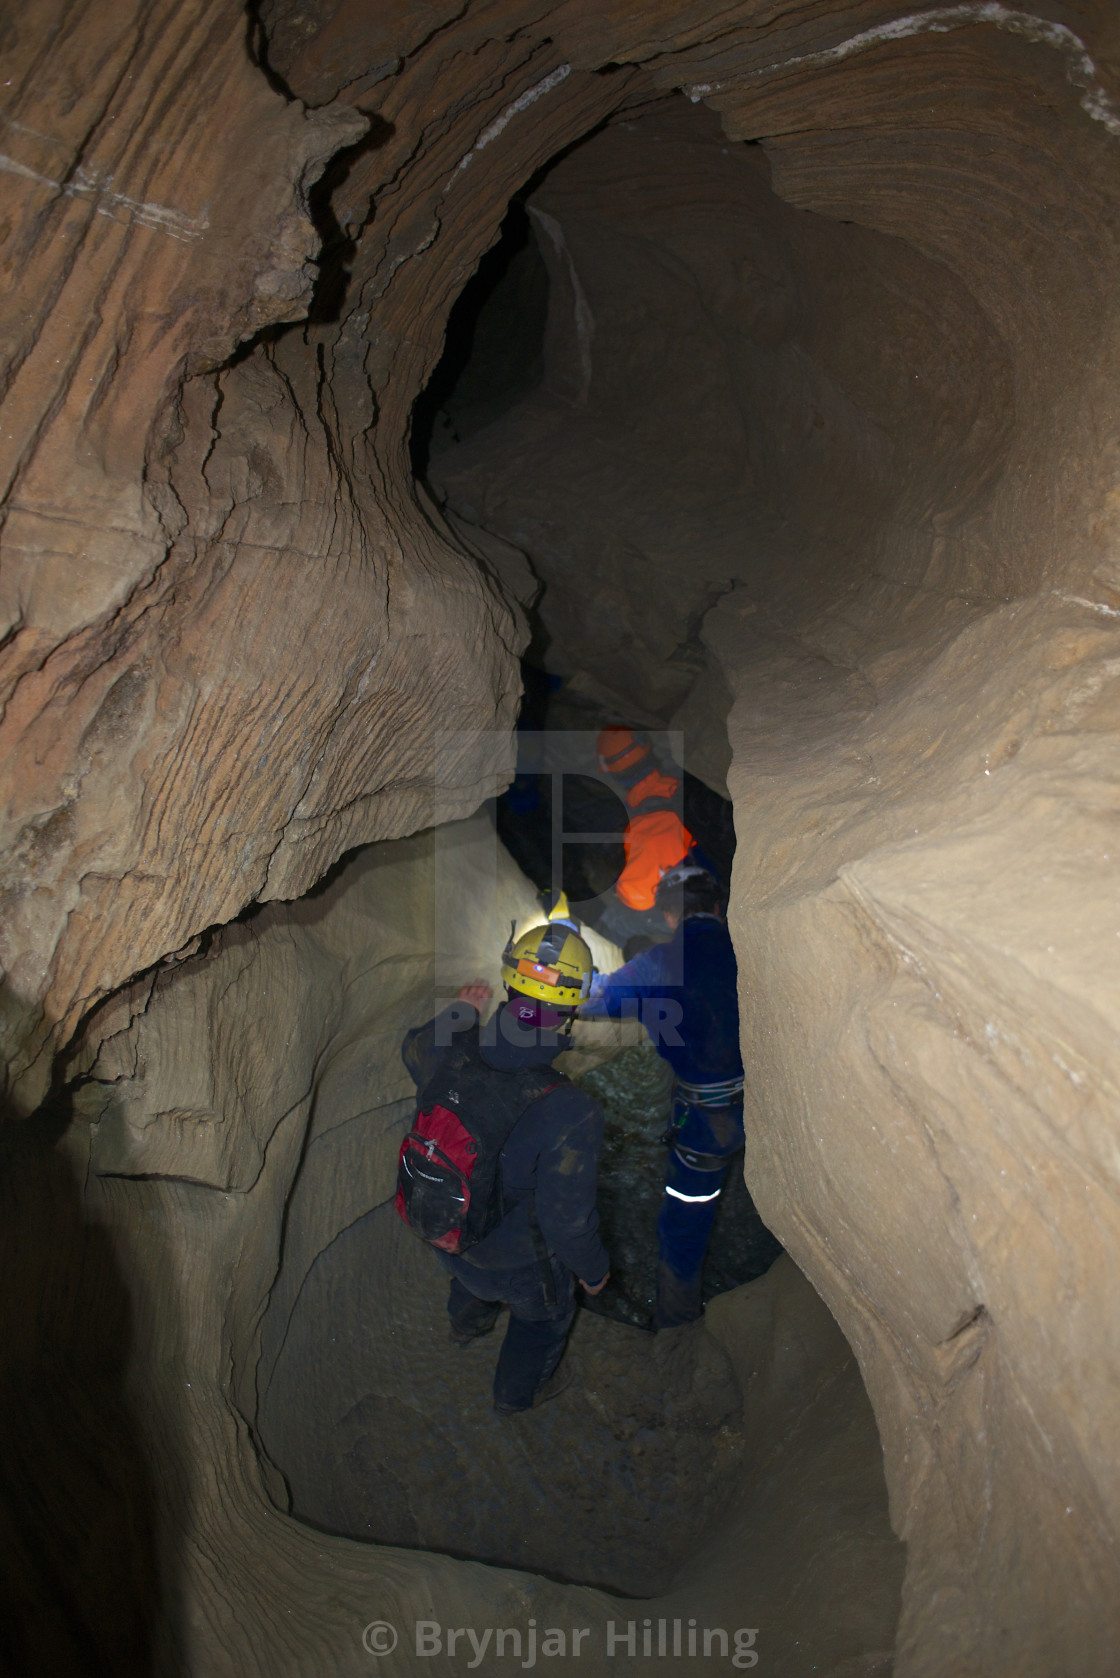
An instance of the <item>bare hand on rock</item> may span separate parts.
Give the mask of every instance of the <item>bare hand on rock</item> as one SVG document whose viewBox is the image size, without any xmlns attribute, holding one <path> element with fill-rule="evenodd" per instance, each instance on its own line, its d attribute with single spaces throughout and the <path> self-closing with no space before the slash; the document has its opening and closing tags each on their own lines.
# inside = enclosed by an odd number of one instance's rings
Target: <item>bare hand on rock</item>
<svg viewBox="0 0 1120 1678">
<path fill-rule="evenodd" d="M 491 986 L 485 980 L 476 980 L 462 987 L 458 995 L 458 1000 L 467 1002 L 473 1005 L 476 1009 L 481 1010 L 491 998 L 493 994 Z"/>
</svg>

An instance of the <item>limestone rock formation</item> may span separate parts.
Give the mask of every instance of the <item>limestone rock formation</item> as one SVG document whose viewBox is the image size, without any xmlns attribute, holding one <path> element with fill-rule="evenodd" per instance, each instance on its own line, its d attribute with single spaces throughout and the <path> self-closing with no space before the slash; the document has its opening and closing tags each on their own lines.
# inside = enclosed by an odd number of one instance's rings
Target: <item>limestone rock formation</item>
<svg viewBox="0 0 1120 1678">
<path fill-rule="evenodd" d="M 266 0 L 246 13 L 208 0 L 21 8 L 4 22 L 0 737 L 4 752 L 2 920 L 10 1331 L 1 1337 L 8 1435 L 30 1442 L 12 1482 L 39 1529 L 10 1532 L 15 1589 L 42 1608 L 22 1662 L 207 1674 L 370 1670 L 361 1629 L 372 1621 L 601 1626 L 619 1606 L 601 1592 L 443 1556 L 365 1547 L 298 1525 L 257 1436 L 261 1317 L 384 1192 L 399 1085 L 389 1048 L 434 949 L 422 829 L 459 822 L 506 781 L 530 605 L 592 718 L 617 707 L 689 728 L 708 780 L 733 792 L 739 840 L 733 911 L 752 1093 L 746 1175 L 759 1206 L 856 1351 L 879 1429 L 894 1529 L 908 1550 L 894 1657 L 894 1544 L 881 1528 L 876 1438 L 844 1345 L 789 1263 L 712 1313 L 759 1455 L 653 1617 L 700 1611 L 759 1631 L 785 1678 L 809 1672 L 1112 1678 L 1117 1640 L 1115 1346 L 1117 938 L 1110 916 L 1117 736 L 1120 17 L 1104 0 L 905 8 L 882 0 L 424 3 Z M 436 499 L 413 483 L 408 430 L 456 298 L 523 191 L 552 297 L 538 391 L 430 464 Z M 292 1185 L 322 1158 L 318 1212 L 285 1253 Z M 447 948 L 472 970 L 493 939 L 474 921 Z M 345 852 L 383 842 L 299 905 Z M 829 1530 L 852 1534 L 849 1571 L 828 1546 Z M 828 1578 L 812 1617 L 799 1582 Z M 403 1648 L 400 1671 L 438 1670 Z"/>
<path fill-rule="evenodd" d="M 470 812 L 508 773 L 508 753 L 473 755 L 463 731 L 511 726 L 522 628 L 481 572 L 418 516 L 405 553 L 386 506 L 378 467 L 357 437 L 375 417 L 371 391 L 339 439 L 313 346 L 289 333 L 240 361 L 230 352 L 271 324 L 302 320 L 328 274 L 312 262 L 323 242 L 311 219 L 314 184 L 329 157 L 363 142 L 369 119 L 337 103 L 311 110 L 277 92 L 245 53 L 243 19 L 215 6 L 146 6 L 143 30 L 122 16 L 113 30 L 95 5 L 69 17 L 57 52 L 43 14 L 21 20 L 23 91 L 9 114 L 7 261 L 22 283 L 7 296 L 3 657 L 5 761 L 4 1010 L 12 1084 L 24 1106 L 44 1092 L 52 1051 L 102 996 L 256 900 L 300 894 L 353 844 L 408 831 L 434 820 L 440 788 L 448 819 Z"/>
</svg>

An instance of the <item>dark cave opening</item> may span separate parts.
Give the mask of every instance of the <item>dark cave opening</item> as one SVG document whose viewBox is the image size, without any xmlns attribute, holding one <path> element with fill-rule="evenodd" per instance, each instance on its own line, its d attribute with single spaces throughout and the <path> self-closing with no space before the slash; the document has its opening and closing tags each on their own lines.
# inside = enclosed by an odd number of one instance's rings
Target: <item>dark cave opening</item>
<svg viewBox="0 0 1120 1678">
<path fill-rule="evenodd" d="M 449 313 L 443 356 L 414 404 L 410 440 L 412 468 L 416 478 L 426 480 L 433 453 L 474 434 L 507 412 L 539 383 L 543 373 L 543 347 L 548 309 L 548 277 L 522 198 L 512 200 L 495 243 L 486 252 Z"/>
</svg>

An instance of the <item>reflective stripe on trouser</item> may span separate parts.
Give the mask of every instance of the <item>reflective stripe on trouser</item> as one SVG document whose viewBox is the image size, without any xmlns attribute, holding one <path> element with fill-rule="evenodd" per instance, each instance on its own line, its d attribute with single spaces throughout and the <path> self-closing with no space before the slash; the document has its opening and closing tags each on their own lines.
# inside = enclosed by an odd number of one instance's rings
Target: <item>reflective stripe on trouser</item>
<svg viewBox="0 0 1120 1678">
<path fill-rule="evenodd" d="M 691 1321 L 700 1314 L 703 1261 L 717 1205 L 731 1159 L 703 1156 L 707 1169 L 688 1163 L 676 1148 L 669 1155 L 664 1196 L 658 1220 L 658 1281 L 657 1320 L 663 1327 Z"/>
</svg>

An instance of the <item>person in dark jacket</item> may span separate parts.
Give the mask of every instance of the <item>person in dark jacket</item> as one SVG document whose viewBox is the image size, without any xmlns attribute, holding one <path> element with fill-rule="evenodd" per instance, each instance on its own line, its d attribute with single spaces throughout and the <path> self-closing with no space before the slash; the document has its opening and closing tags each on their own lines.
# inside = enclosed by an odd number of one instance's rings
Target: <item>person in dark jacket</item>
<svg viewBox="0 0 1120 1678">
<path fill-rule="evenodd" d="M 452 1276 L 448 1304 L 452 1340 L 464 1346 L 493 1330 L 503 1304 L 511 1314 L 494 1376 L 494 1407 L 503 1416 L 527 1410 L 560 1392 L 567 1383 L 560 1365 L 574 1313 L 576 1279 L 591 1296 L 600 1293 L 609 1277 L 609 1259 L 599 1235 L 596 1184 L 604 1121 L 599 1104 L 558 1073 L 553 1084 L 532 1100 L 515 1124 L 500 1154 L 500 1181 L 506 1212 L 498 1226 L 464 1253 L 437 1252 Z M 553 965 L 533 960 L 547 928 L 542 925 L 507 949 L 503 972 L 508 998 L 478 1033 L 479 1056 L 499 1087 L 531 1068 L 547 1068 L 568 1043 L 562 1029 L 574 1013 L 581 989 L 568 983 L 576 944 L 583 950 L 584 990 L 591 976 L 590 954 L 573 927 Z M 401 1054 L 419 1090 L 433 1077 L 456 1034 L 477 1029 L 491 990 L 481 981 L 461 992 L 460 1002 L 406 1036 Z M 545 999 L 554 993 L 564 1005 L 555 1006 Z"/>
<path fill-rule="evenodd" d="M 672 940 L 645 949 L 612 974 L 595 976 L 588 1001 L 581 1009 L 581 1018 L 641 1016 L 659 1054 L 671 1065 L 676 1081 L 663 1202 L 659 1216 L 656 1319 L 659 1327 L 679 1326 L 701 1315 L 701 1277 L 705 1250 L 731 1158 L 743 1145 L 743 1068 L 740 1051 L 736 960 L 725 918 L 722 887 L 705 869 L 686 862 L 662 876 L 656 900 L 673 932 Z"/>
</svg>

